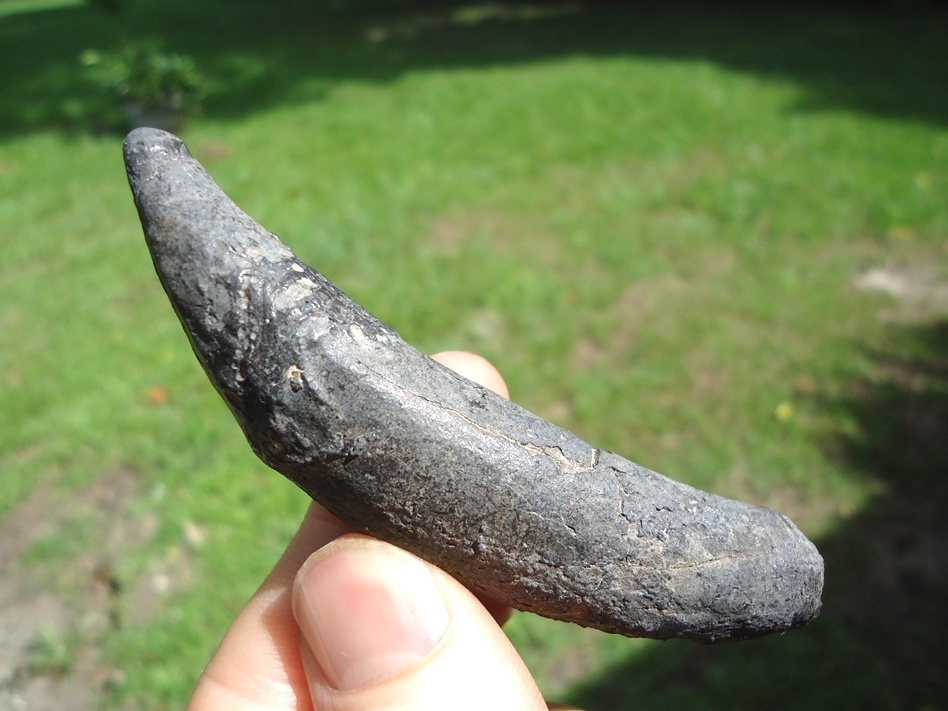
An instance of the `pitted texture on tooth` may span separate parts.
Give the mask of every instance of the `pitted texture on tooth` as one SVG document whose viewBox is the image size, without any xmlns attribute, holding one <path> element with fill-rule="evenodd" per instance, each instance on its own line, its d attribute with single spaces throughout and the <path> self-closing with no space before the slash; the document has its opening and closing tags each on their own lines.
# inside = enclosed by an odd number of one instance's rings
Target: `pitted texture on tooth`
<svg viewBox="0 0 948 711">
<path fill-rule="evenodd" d="M 236 207 L 174 135 L 152 129 L 138 129 L 125 140 L 125 158 L 130 183 L 158 275 L 205 371 L 232 411 L 257 455 L 354 528 L 401 546 L 447 570 L 472 589 L 520 609 L 624 635 L 712 642 L 743 639 L 801 626 L 819 613 L 824 563 L 814 546 L 788 519 L 770 510 L 718 497 L 671 480 L 589 444 L 437 364 L 406 343 Z"/>
</svg>

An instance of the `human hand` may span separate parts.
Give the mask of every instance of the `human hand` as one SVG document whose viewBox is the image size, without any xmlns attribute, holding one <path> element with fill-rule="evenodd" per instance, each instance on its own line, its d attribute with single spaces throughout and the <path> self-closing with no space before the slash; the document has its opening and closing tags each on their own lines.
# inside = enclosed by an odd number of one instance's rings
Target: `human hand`
<svg viewBox="0 0 948 711">
<path fill-rule="evenodd" d="M 530 674 L 501 629 L 512 610 L 491 600 L 480 600 L 445 572 L 387 543 L 355 533 L 314 502 L 282 558 L 234 622 L 200 678 L 189 705 L 189 711 L 325 711 L 482 709 L 544 711 L 548 708 Z M 487 361 L 468 353 L 450 352 L 433 356 L 437 361 L 507 398 L 508 394 L 502 377 Z"/>
</svg>

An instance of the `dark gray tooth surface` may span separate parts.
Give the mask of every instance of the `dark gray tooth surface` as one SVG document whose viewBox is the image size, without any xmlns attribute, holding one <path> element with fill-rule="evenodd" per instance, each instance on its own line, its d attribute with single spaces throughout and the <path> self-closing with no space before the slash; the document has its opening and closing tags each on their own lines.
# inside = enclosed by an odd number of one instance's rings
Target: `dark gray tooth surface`
<svg viewBox="0 0 948 711">
<path fill-rule="evenodd" d="M 233 413 L 257 455 L 354 528 L 397 545 L 440 566 L 475 591 L 522 610 L 623 635 L 713 642 L 744 639 L 801 626 L 819 614 L 824 562 L 812 543 L 785 517 L 770 510 L 702 492 L 603 451 L 448 370 L 410 346 L 236 207 L 174 135 L 154 129 L 137 129 L 126 138 L 124 149 L 127 173 L 156 270 L 200 362 Z"/>
</svg>

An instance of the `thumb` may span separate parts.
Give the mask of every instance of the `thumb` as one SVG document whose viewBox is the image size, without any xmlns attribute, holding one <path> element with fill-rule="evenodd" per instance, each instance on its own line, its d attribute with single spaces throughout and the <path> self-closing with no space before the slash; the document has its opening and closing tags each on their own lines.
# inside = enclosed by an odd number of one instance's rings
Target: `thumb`
<svg viewBox="0 0 948 711">
<path fill-rule="evenodd" d="M 352 533 L 330 543 L 312 555 L 298 573 L 293 590 L 293 611 L 300 629 L 304 666 L 315 709 L 331 711 L 362 711 L 370 709 L 429 711 L 449 709 L 517 709 L 539 711 L 547 708 L 531 676 L 499 626 L 475 596 L 443 571 L 387 543 Z"/>
</svg>

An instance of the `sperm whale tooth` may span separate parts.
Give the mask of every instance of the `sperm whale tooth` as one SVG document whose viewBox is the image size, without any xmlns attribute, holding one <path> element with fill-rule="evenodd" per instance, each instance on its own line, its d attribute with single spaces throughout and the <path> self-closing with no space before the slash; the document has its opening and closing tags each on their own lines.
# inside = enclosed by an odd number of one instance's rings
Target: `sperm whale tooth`
<svg viewBox="0 0 948 711">
<path fill-rule="evenodd" d="M 824 563 L 813 544 L 786 518 L 770 510 L 699 491 L 591 445 L 439 365 L 408 344 L 236 207 L 174 135 L 153 129 L 138 129 L 127 136 L 124 147 L 128 178 L 157 273 L 204 370 L 233 413 L 255 453 L 353 528 L 403 547 L 449 571 L 472 590 L 520 609 L 624 635 L 714 642 L 750 638 L 803 625 L 819 612 Z"/>
</svg>

